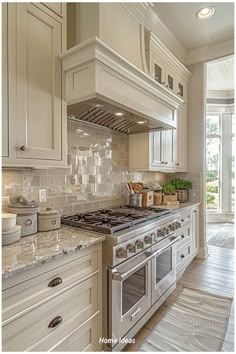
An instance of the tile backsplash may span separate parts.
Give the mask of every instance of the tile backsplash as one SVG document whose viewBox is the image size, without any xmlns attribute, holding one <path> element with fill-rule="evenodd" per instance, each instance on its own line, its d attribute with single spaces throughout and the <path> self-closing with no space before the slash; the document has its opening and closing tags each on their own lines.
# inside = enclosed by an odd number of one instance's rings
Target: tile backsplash
<svg viewBox="0 0 236 354">
<path fill-rule="evenodd" d="M 39 189 L 46 189 L 47 193 L 47 203 L 40 203 L 41 208 L 52 206 L 57 209 L 61 210 L 65 213 L 76 211 L 90 210 L 98 208 L 122 204 L 124 200 L 125 184 L 129 180 L 151 183 L 157 181 L 161 184 L 167 183 L 167 175 L 154 172 L 128 172 L 128 136 L 100 127 L 95 127 L 79 122 L 68 120 L 68 168 L 59 168 L 39 170 L 3 170 L 2 175 L 2 197 L 9 196 L 10 200 L 15 200 L 17 196 L 22 195 L 28 199 L 38 201 Z"/>
</svg>

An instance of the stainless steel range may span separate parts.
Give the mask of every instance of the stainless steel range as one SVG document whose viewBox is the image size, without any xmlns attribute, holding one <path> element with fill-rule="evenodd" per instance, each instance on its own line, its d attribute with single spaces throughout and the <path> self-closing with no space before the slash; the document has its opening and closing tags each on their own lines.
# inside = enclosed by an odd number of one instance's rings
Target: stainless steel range
<svg viewBox="0 0 236 354">
<path fill-rule="evenodd" d="M 123 206 L 104 209 L 62 217 L 62 223 L 95 231 L 106 234 L 106 240 L 103 245 L 103 322 L 104 350 L 117 351 L 121 350 L 172 292 L 176 285 L 176 243 L 180 237 L 177 231 L 181 224 L 179 220 L 179 213 L 164 209 L 159 209 L 154 207 L 144 208 L 138 208 Z"/>
</svg>

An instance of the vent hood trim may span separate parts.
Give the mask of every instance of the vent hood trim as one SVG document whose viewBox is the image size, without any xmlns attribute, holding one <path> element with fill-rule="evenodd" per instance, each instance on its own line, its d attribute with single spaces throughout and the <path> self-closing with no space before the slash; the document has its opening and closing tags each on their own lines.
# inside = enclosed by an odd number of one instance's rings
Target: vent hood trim
<svg viewBox="0 0 236 354">
<path fill-rule="evenodd" d="M 76 111 L 76 105 L 91 100 L 101 100 L 133 114 L 143 118 L 151 122 L 150 126 L 154 125 L 153 129 L 176 129 L 176 111 L 183 100 L 158 83 L 148 75 L 122 57 L 96 37 L 94 37 L 68 50 L 60 56 L 66 77 L 66 97 L 68 110 L 72 104 Z"/>
</svg>

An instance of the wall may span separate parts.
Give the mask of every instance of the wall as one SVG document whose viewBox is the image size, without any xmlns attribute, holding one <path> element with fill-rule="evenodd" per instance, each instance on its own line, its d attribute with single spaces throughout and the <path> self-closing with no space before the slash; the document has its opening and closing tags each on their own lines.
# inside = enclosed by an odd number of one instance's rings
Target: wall
<svg viewBox="0 0 236 354">
<path fill-rule="evenodd" d="M 199 256 L 203 257 L 207 256 L 206 236 L 205 213 L 205 209 L 206 205 L 205 200 L 205 96 L 205 63 L 201 62 L 201 63 L 194 64 L 188 67 L 192 74 L 188 89 L 188 112 L 187 135 L 188 173 L 200 173 L 200 184 L 202 188 L 200 190 L 200 199 L 201 203 L 200 210 L 200 249 Z"/>
<path fill-rule="evenodd" d="M 68 160 L 69 168 L 65 168 L 38 170 L 3 170 L 2 179 L 2 197 L 9 196 L 12 201 L 18 196 L 22 195 L 29 199 L 38 201 L 38 195 L 39 189 L 46 189 L 48 198 L 46 203 L 41 203 L 41 208 L 52 206 L 66 213 L 100 208 L 124 203 L 125 182 L 132 180 L 135 181 L 141 180 L 146 183 L 153 183 L 153 181 L 157 181 L 162 184 L 166 183 L 167 176 L 163 174 L 154 172 L 128 173 L 128 136 L 114 132 L 104 128 L 90 126 L 76 121 L 68 120 Z"/>
</svg>

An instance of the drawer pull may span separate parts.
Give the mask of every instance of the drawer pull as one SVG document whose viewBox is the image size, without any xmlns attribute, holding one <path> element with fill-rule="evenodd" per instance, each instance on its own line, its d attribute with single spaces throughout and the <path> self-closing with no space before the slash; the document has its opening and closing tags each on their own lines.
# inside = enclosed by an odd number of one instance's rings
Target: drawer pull
<svg viewBox="0 0 236 354">
<path fill-rule="evenodd" d="M 186 220 L 182 219 L 181 218 L 181 222 L 184 222 Z"/>
<path fill-rule="evenodd" d="M 184 258 L 186 256 L 183 254 L 182 253 L 181 258 Z"/>
<path fill-rule="evenodd" d="M 57 220 L 56 222 L 56 220 L 52 220 L 51 223 L 52 225 L 56 225 Z"/>
<path fill-rule="evenodd" d="M 62 317 L 60 316 L 55 317 L 50 323 L 49 322 L 48 328 L 53 328 L 60 324 L 62 321 Z"/>
<path fill-rule="evenodd" d="M 181 235 L 181 237 L 183 240 L 185 236 L 183 235 Z"/>
<path fill-rule="evenodd" d="M 49 282 L 48 287 L 54 287 L 62 283 L 62 279 L 59 277 L 58 277 L 54 279 Z"/>
</svg>

